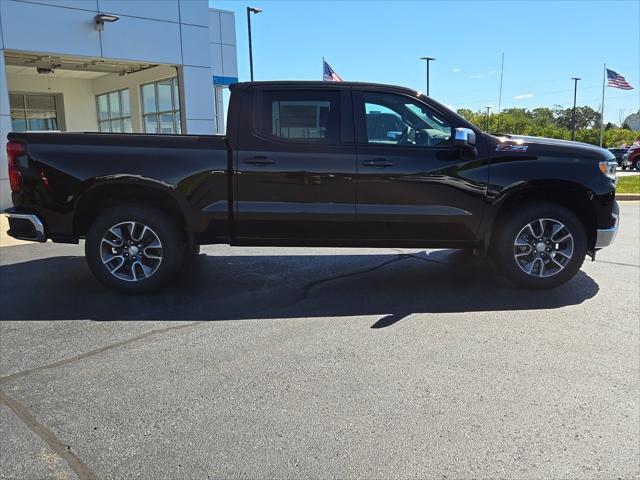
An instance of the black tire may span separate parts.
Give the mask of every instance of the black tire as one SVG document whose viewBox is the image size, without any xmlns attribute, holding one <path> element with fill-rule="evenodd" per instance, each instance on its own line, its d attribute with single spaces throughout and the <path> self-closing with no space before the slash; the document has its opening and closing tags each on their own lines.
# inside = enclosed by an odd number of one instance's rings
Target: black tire
<svg viewBox="0 0 640 480">
<path fill-rule="evenodd" d="M 547 289 L 554 288 L 568 281 L 579 271 L 585 258 L 587 247 L 587 237 L 584 225 L 575 214 L 563 206 L 552 203 L 541 202 L 520 205 L 508 211 L 505 218 L 500 219 L 495 232 L 491 247 L 492 256 L 499 269 L 512 283 L 521 288 L 536 289 Z M 564 267 L 553 274 L 554 269 L 559 269 L 557 263 L 553 263 L 547 251 L 537 252 L 537 243 L 544 244 L 542 240 L 536 240 L 536 247 L 531 245 L 531 255 L 545 256 L 536 262 L 542 261 L 544 265 L 534 262 L 529 263 L 521 267 L 515 256 L 516 251 L 515 242 L 519 236 L 531 222 L 535 222 L 539 219 L 547 219 L 562 223 L 572 236 L 572 257 L 568 260 L 558 255 L 553 257 L 565 262 Z M 532 264 L 537 268 L 531 273 L 526 273 L 523 269 Z M 540 271 L 547 274 L 551 271 L 550 276 L 538 276 Z M 554 242 L 547 246 L 553 250 Z M 554 224 L 544 221 L 549 231 L 548 225 Z M 525 257 L 524 263 L 529 257 Z"/>
<path fill-rule="evenodd" d="M 192 245 L 188 244 L 185 247 L 185 258 L 195 259 L 196 258 L 200 255 L 201 246 L 196 244 Z"/>
<path fill-rule="evenodd" d="M 184 259 L 181 268 L 183 272 L 188 270 L 197 265 L 200 258 L 200 245 L 195 245 L 187 243 L 184 248 Z"/>
<path fill-rule="evenodd" d="M 634 161 L 633 167 L 636 171 L 640 171 L 640 159 Z"/>
<path fill-rule="evenodd" d="M 102 283 L 117 291 L 125 293 L 146 293 L 156 291 L 171 281 L 182 265 L 185 248 L 183 239 L 174 222 L 160 211 L 150 207 L 130 205 L 124 205 L 106 210 L 100 215 L 92 225 L 87 235 L 85 245 L 85 252 L 86 260 L 91 271 Z M 162 259 L 144 267 L 154 271 L 146 277 L 141 265 L 126 269 L 128 264 L 124 266 L 124 273 L 117 273 L 123 276 L 144 277 L 133 280 L 124 280 L 111 273 L 103 259 L 105 255 L 111 255 L 109 244 L 102 241 L 108 235 L 111 228 L 120 224 L 126 225 L 131 222 L 136 222 L 135 230 L 140 234 L 141 226 L 146 226 L 160 243 L 161 248 L 150 252 L 146 249 L 154 247 L 140 248 L 143 253 L 138 253 L 139 260 L 152 261 L 143 256 L 147 253 L 155 253 Z M 128 253 L 118 251 L 115 262 L 110 265 L 118 265 L 124 254 L 128 256 L 127 261 L 132 261 Z M 123 235 L 122 229 L 118 227 L 116 231 Z M 115 234 L 110 240 L 116 239 Z"/>
</svg>

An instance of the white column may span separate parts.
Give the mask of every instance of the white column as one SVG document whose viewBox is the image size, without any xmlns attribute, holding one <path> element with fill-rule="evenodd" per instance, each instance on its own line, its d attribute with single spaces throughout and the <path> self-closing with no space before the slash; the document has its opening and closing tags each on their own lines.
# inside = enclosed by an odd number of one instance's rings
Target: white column
<svg viewBox="0 0 640 480">
<path fill-rule="evenodd" d="M 6 148 L 7 135 L 11 130 L 11 121 L 6 73 L 4 58 L 4 49 L 0 48 L 0 211 L 11 207 L 11 194 L 8 179 L 8 174 Z M 2 40 L 0 36 L 0 47 L 2 47 Z"/>
<path fill-rule="evenodd" d="M 182 65 L 180 69 L 181 91 L 183 95 L 181 103 L 183 124 L 186 124 L 186 130 L 182 133 L 195 134 L 215 134 L 214 105 L 214 99 L 212 87 L 211 60 L 209 45 L 209 29 L 207 25 L 207 1 L 187 3 L 181 1 L 180 5 L 183 13 L 201 12 L 199 24 L 193 25 L 182 23 L 181 28 L 182 50 L 183 54 Z"/>
</svg>

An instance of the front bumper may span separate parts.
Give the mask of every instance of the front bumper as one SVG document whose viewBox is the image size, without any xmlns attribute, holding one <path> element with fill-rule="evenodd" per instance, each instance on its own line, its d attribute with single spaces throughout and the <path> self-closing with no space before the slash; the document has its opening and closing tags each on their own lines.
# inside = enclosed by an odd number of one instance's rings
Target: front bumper
<svg viewBox="0 0 640 480">
<path fill-rule="evenodd" d="M 5 213 L 9 223 L 9 229 L 6 233 L 12 237 L 21 240 L 25 240 L 39 242 L 46 242 L 47 239 L 45 233 L 44 225 L 40 219 L 36 214 L 19 212 L 9 208 Z"/>
<path fill-rule="evenodd" d="M 607 247 L 611 245 L 615 239 L 618 231 L 619 221 L 619 208 L 617 202 L 614 204 L 614 208 L 611 215 L 614 219 L 614 223 L 613 227 L 604 229 L 598 229 L 597 232 L 595 248 L 599 249 Z"/>
</svg>

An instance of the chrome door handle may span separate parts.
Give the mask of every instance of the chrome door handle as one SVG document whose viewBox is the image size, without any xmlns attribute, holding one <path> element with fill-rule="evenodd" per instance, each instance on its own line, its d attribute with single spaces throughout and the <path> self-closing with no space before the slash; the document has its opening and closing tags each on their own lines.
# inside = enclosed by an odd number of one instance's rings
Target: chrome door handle
<svg viewBox="0 0 640 480">
<path fill-rule="evenodd" d="M 382 159 L 374 159 L 376 160 L 372 160 L 364 161 L 363 164 L 365 166 L 379 168 L 384 168 L 393 166 L 394 164 L 393 162 L 388 160 Z"/>
<path fill-rule="evenodd" d="M 273 164 L 276 162 L 274 160 L 263 156 L 257 156 L 250 159 L 248 159 L 244 160 L 244 163 L 249 164 L 260 166 L 271 165 L 269 164 Z"/>
</svg>

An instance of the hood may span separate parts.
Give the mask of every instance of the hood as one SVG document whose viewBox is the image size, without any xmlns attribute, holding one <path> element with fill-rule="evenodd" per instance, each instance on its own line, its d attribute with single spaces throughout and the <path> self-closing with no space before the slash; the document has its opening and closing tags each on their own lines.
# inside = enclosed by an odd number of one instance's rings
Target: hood
<svg viewBox="0 0 640 480">
<path fill-rule="evenodd" d="M 615 159 L 614 155 L 610 151 L 595 145 L 573 141 L 521 135 L 515 135 L 507 134 L 505 135 L 495 135 L 494 138 L 499 145 L 527 146 L 531 146 L 531 153 L 541 150 L 552 151 L 569 156 L 586 156 L 603 160 Z"/>
</svg>

